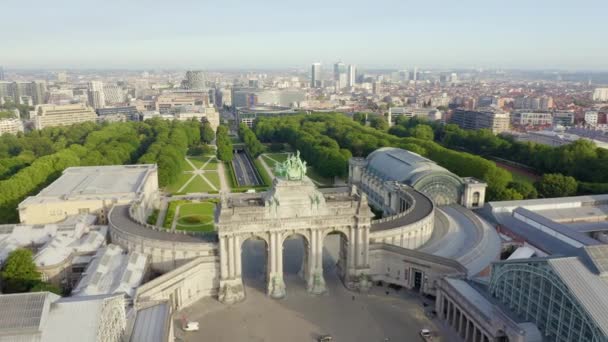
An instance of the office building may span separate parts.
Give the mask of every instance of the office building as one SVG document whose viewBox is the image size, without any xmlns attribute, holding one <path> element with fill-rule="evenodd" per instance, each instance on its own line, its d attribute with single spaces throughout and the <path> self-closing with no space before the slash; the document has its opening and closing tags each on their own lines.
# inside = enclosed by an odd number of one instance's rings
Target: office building
<svg viewBox="0 0 608 342">
<path fill-rule="evenodd" d="M 209 106 L 209 92 L 204 90 L 199 91 L 193 90 L 188 90 L 186 91 L 174 91 L 161 94 L 156 98 L 155 105 L 155 110 L 159 111 L 162 114 L 166 114 L 170 112 L 172 108 L 182 106 Z"/>
<path fill-rule="evenodd" d="M 572 111 L 557 111 L 553 113 L 553 124 L 556 125 L 566 126 L 570 126 L 574 124 L 575 113 Z"/>
<path fill-rule="evenodd" d="M 206 78 L 205 74 L 201 71 L 200 70 L 194 71 L 190 71 L 192 70 L 186 72 L 186 76 L 185 85 L 187 89 L 194 90 L 201 90 L 206 88 Z"/>
<path fill-rule="evenodd" d="M 0 119 L 0 136 L 5 133 L 12 134 L 16 134 L 20 132 L 24 132 L 24 126 L 22 120 L 18 118 L 7 118 L 5 119 Z"/>
<path fill-rule="evenodd" d="M 99 121 L 117 122 L 134 121 L 139 121 L 140 117 L 139 118 L 140 112 L 135 106 L 129 106 L 125 107 L 110 107 L 101 109 L 97 109 L 96 112 Z"/>
<path fill-rule="evenodd" d="M 0 81 L 4 81 L 5 79 L 5 75 L 4 70 L 2 66 L 0 66 Z"/>
<path fill-rule="evenodd" d="M 539 110 L 546 111 L 552 109 L 554 106 L 553 102 L 553 98 L 549 96 L 522 96 L 514 99 L 513 103 L 514 109 L 535 110 Z"/>
<path fill-rule="evenodd" d="M 58 84 L 59 83 L 67 83 L 67 73 L 65 72 L 58 72 L 56 76 Z"/>
<path fill-rule="evenodd" d="M 532 126 L 536 127 L 537 126 L 543 127 L 544 126 L 551 126 L 553 122 L 553 117 L 551 113 L 545 112 L 515 112 L 511 114 L 511 121 L 512 125 L 517 126 L 523 127 Z"/>
<path fill-rule="evenodd" d="M 291 115 L 298 113 L 293 109 L 288 107 L 272 106 L 253 106 L 249 107 L 242 107 L 236 109 L 236 116 L 238 124 L 244 123 L 251 128 L 258 117 L 278 116 Z"/>
<path fill-rule="evenodd" d="M 311 80 L 310 87 L 313 88 L 317 88 L 321 87 L 321 63 L 316 62 L 318 63 L 313 63 L 311 67 Z"/>
<path fill-rule="evenodd" d="M 126 94 L 125 90 L 121 87 L 117 85 L 103 85 L 103 91 L 106 105 L 110 105 L 121 104 L 125 102 L 126 98 Z"/>
<path fill-rule="evenodd" d="M 584 120 L 587 125 L 593 126 L 597 126 L 598 122 L 599 115 L 597 111 L 586 111 L 584 115 Z"/>
<path fill-rule="evenodd" d="M 604 101 L 608 101 L 608 88 L 596 88 L 592 96 L 593 101 L 604 102 Z"/>
<path fill-rule="evenodd" d="M 92 81 L 88 83 L 88 101 L 89 105 L 95 109 L 104 108 L 106 103 L 103 83 L 99 81 Z"/>
<path fill-rule="evenodd" d="M 356 66 L 352 64 L 351 63 L 348 67 L 347 87 L 352 88 L 356 82 Z"/>
<path fill-rule="evenodd" d="M 95 112 L 92 108 L 82 104 L 74 104 L 72 105 L 40 105 L 36 106 L 35 111 L 31 112 L 31 117 L 34 122 L 35 129 L 42 129 L 46 127 L 66 126 L 78 123 L 90 121 L 94 122 L 97 120 L 97 116 Z"/>
<path fill-rule="evenodd" d="M 505 113 L 492 111 L 477 111 L 457 109 L 453 113 L 449 121 L 449 123 L 455 124 L 464 129 L 476 130 L 477 129 L 489 129 L 496 134 L 510 130 L 509 129 L 509 113 Z"/>
<path fill-rule="evenodd" d="M 213 130 L 215 131 L 219 125 L 220 121 L 219 114 L 215 107 L 211 106 L 195 106 L 188 105 L 184 106 L 180 106 L 172 108 L 167 114 L 173 115 L 173 119 L 181 121 L 185 121 L 194 119 L 198 121 L 204 121 L 208 122 Z"/>
<path fill-rule="evenodd" d="M 19 104 L 36 105 L 45 103 L 47 92 L 46 82 L 42 81 L 22 82 L 4 82 L 0 81 L 0 98 Z"/>
<path fill-rule="evenodd" d="M 221 88 L 219 89 L 215 89 L 215 105 L 218 107 L 228 106 L 232 106 L 232 93 L 231 89 L 225 88 Z"/>
<path fill-rule="evenodd" d="M 341 61 L 334 64 L 334 78 L 336 90 L 339 90 L 347 86 L 347 70 L 346 65 L 342 62 Z"/>
<path fill-rule="evenodd" d="M 303 90 L 295 89 L 263 89 L 241 88 L 233 88 L 232 93 L 232 103 L 235 108 L 249 107 L 261 105 L 268 106 L 297 107 L 299 106 L 300 102 L 306 100 L 306 94 Z"/>
</svg>

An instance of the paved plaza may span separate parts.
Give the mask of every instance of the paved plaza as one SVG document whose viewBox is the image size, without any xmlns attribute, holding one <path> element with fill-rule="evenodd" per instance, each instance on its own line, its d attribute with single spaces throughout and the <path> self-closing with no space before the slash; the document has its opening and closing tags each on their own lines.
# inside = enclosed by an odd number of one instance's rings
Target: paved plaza
<svg viewBox="0 0 608 342">
<path fill-rule="evenodd" d="M 304 281 L 297 276 L 298 264 L 302 259 L 303 244 L 301 240 L 296 239 L 285 242 L 285 280 L 287 287 L 287 297 L 279 301 L 266 297 L 264 277 L 264 243 L 247 243 L 244 247 L 243 255 L 250 257 L 251 263 L 243 259 L 244 275 L 247 296 L 244 302 L 232 305 L 225 305 L 212 298 L 207 298 L 200 301 L 176 314 L 176 336 L 186 341 L 253 341 L 257 342 L 286 341 L 315 341 L 319 335 L 331 334 L 337 342 L 376 341 L 420 341 L 419 330 L 425 327 L 438 332 L 438 326 L 427 318 L 424 312 L 432 308 L 423 306 L 421 297 L 405 290 L 396 291 L 387 287 L 374 287 L 369 295 L 365 295 L 348 291 L 342 284 L 335 272 L 334 259 L 326 248 L 324 255 L 324 264 L 328 293 L 324 295 L 314 296 L 306 292 Z M 183 318 L 200 322 L 200 330 L 196 332 L 184 332 L 181 328 L 181 320 Z M 327 242 L 328 248 L 337 250 L 337 239 Z M 435 337 L 434 341 L 447 341 L 449 340 Z"/>
</svg>

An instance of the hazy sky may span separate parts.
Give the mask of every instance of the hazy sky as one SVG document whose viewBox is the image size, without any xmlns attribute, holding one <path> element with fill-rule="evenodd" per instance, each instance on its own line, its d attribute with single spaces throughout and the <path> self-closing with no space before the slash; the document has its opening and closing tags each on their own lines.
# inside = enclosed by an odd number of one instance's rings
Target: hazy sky
<svg viewBox="0 0 608 342">
<path fill-rule="evenodd" d="M 293 1 L 289 0 L 177 0 L 149 1 L 131 0 L 34 0 L 26 1 L 0 0 L 0 64 L 6 68 L 37 67 L 79 68 L 84 67 L 111 68 L 136 68 L 167 67 L 211 69 L 216 68 L 265 68 L 302 67 L 316 61 L 328 64 L 340 60 L 368 67 L 487 67 L 522 68 L 608 69 L 608 0 L 484 0 L 378 0 L 374 1 L 312 0 Z"/>
</svg>

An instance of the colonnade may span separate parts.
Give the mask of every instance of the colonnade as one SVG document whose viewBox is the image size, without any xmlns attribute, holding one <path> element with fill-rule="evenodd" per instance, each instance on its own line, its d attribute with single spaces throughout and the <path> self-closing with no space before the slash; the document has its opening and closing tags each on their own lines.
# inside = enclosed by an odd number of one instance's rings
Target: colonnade
<svg viewBox="0 0 608 342">
<path fill-rule="evenodd" d="M 483 330 L 462 308 L 448 297 L 444 295 L 441 295 L 436 298 L 439 302 L 439 310 L 438 314 L 442 320 L 454 330 L 463 341 L 468 342 L 489 342 L 495 340 Z"/>
<path fill-rule="evenodd" d="M 245 299 L 245 294 L 242 279 L 242 267 L 241 252 L 243 243 L 247 240 L 253 238 L 265 241 L 267 249 L 267 295 L 277 299 L 285 297 L 286 289 L 283 277 L 283 244 L 286 239 L 298 234 L 304 238 L 305 244 L 303 267 L 301 273 L 307 285 L 307 291 L 312 294 L 321 294 L 327 291 L 323 272 L 323 256 L 324 238 L 331 233 L 338 232 L 345 241 L 345 251 L 341 251 L 340 255 L 347 260 L 340 260 L 341 274 L 342 279 L 347 287 L 353 289 L 365 289 L 369 286 L 367 276 L 369 268 L 369 227 L 346 227 L 342 229 L 323 228 L 300 230 L 272 230 L 257 234 L 249 233 L 228 233 L 219 235 L 220 269 L 221 273 L 219 295 L 220 302 L 233 303 Z"/>
</svg>

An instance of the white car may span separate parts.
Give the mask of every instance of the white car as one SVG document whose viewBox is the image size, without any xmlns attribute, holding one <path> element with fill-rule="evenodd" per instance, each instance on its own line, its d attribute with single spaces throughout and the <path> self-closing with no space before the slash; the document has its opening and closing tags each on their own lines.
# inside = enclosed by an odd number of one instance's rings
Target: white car
<svg viewBox="0 0 608 342">
<path fill-rule="evenodd" d="M 432 339 L 432 334 L 430 330 L 428 329 L 421 329 L 419 335 L 426 341 L 431 341 Z"/>
<path fill-rule="evenodd" d="M 185 324 L 183 328 L 184 331 L 198 331 L 199 329 L 199 323 L 197 322 L 190 321 Z"/>
</svg>

